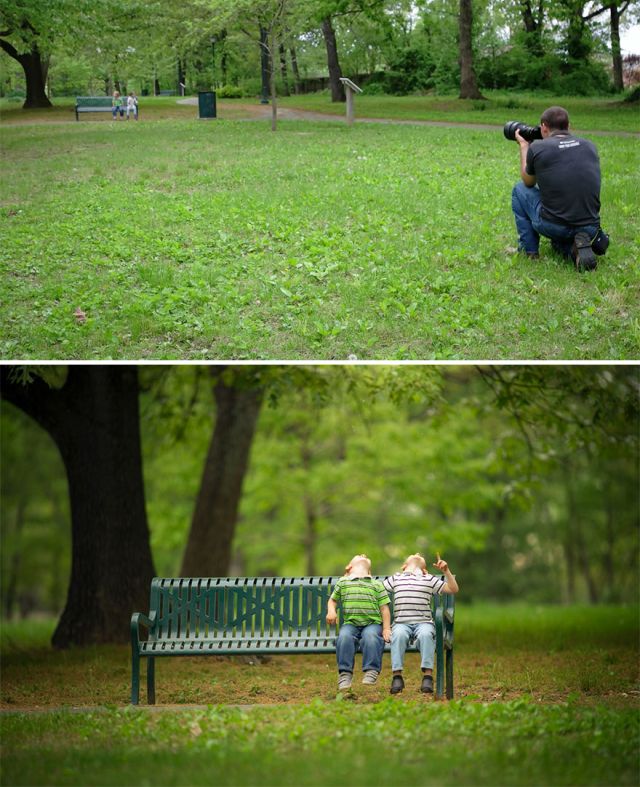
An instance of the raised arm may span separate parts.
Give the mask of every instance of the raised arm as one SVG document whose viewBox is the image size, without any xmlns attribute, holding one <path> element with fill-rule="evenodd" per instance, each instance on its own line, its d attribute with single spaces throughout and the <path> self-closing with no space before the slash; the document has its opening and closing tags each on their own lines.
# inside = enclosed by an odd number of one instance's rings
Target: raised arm
<svg viewBox="0 0 640 787">
<path fill-rule="evenodd" d="M 437 561 L 433 565 L 445 574 L 445 583 L 442 589 L 442 593 L 456 594 L 459 590 L 459 587 L 455 578 L 451 572 L 446 561 L 441 559 L 439 553 L 436 553 L 437 557 Z"/>
</svg>

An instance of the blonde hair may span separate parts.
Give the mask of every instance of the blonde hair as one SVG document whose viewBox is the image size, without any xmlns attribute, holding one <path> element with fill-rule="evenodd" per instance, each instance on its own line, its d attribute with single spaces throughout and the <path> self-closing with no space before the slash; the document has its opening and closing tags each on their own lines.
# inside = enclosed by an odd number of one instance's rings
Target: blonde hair
<svg viewBox="0 0 640 787">
<path fill-rule="evenodd" d="M 345 567 L 345 571 L 348 573 L 353 568 L 353 564 L 357 562 L 366 562 L 369 572 L 371 571 L 371 561 L 366 554 L 358 554 L 353 557 Z"/>
<path fill-rule="evenodd" d="M 426 573 L 426 562 L 423 556 L 419 553 L 414 553 L 406 558 L 405 562 L 402 566 L 402 571 L 406 570 L 407 566 L 411 563 L 419 565 L 423 573 Z"/>
</svg>

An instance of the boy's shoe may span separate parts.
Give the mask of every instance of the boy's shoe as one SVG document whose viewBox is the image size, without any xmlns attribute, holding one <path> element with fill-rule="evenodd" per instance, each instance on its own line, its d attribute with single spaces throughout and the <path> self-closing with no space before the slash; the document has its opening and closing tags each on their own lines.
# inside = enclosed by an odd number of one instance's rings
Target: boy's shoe
<svg viewBox="0 0 640 787">
<path fill-rule="evenodd" d="M 367 670 L 364 675 L 362 683 L 366 685 L 372 685 L 376 684 L 379 674 L 379 672 L 375 670 Z"/>
<path fill-rule="evenodd" d="M 340 672 L 338 680 L 338 690 L 346 690 L 351 688 L 353 676 L 352 673 L 346 672 Z"/>
<path fill-rule="evenodd" d="M 390 692 L 392 694 L 397 694 L 403 691 L 405 686 L 403 678 L 401 675 L 394 675 L 392 681 Z"/>
<path fill-rule="evenodd" d="M 597 259 L 592 248 L 590 238 L 586 232 L 579 232 L 575 235 L 571 253 L 573 259 L 577 270 L 581 272 L 595 269 L 597 265 Z"/>
<path fill-rule="evenodd" d="M 421 688 L 421 692 L 426 693 L 433 693 L 433 679 L 432 675 L 424 675 L 422 679 Z"/>
</svg>

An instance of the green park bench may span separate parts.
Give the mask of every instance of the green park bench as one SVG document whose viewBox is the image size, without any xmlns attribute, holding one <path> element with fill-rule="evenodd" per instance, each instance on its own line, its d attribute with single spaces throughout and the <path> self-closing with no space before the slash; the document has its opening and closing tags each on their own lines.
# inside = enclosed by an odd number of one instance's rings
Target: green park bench
<svg viewBox="0 0 640 787">
<path fill-rule="evenodd" d="M 76 120 L 79 120 L 79 113 L 92 112 L 112 112 L 112 98 L 109 96 L 83 96 L 81 97 L 76 97 L 75 112 L 76 116 Z M 126 96 L 122 96 L 123 102 L 122 109 L 126 114 Z M 139 106 L 138 111 L 139 114 Z"/>
<path fill-rule="evenodd" d="M 338 577 L 226 577 L 222 578 L 154 578 L 151 583 L 149 615 L 135 611 L 131 619 L 132 679 L 131 702 L 136 706 L 139 701 L 140 677 L 140 659 L 147 658 L 147 701 L 155 705 L 155 657 L 212 655 L 305 654 L 335 653 L 335 640 L 338 627 L 330 627 L 326 622 L 327 601 Z M 436 631 L 436 698 L 444 697 L 446 671 L 446 698 L 453 698 L 453 653 L 454 595 L 433 596 L 433 608 Z M 140 625 L 147 629 L 147 639 L 140 637 Z M 417 650 L 414 643 L 408 650 Z"/>
</svg>

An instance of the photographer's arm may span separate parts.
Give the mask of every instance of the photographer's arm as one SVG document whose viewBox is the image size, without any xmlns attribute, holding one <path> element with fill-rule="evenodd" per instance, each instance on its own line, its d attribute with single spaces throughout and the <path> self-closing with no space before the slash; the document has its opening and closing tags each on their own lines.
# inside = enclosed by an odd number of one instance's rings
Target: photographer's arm
<svg viewBox="0 0 640 787">
<path fill-rule="evenodd" d="M 520 159 L 520 172 L 522 180 L 527 187 L 533 187 L 537 181 L 535 175 L 528 174 L 526 167 L 529 144 L 520 134 L 519 130 L 516 130 L 515 134 L 515 138 L 519 145 Z"/>
</svg>

